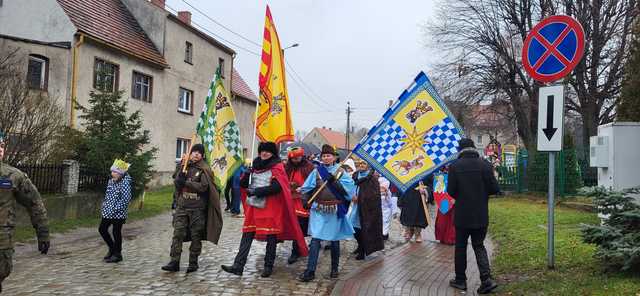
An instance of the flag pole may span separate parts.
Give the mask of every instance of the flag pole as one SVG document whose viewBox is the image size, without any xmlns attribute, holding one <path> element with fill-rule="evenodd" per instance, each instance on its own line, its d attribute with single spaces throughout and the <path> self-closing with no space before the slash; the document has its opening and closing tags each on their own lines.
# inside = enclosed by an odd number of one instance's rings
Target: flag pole
<svg viewBox="0 0 640 296">
<path fill-rule="evenodd" d="M 185 173 L 187 172 L 187 166 L 190 155 L 195 142 L 196 137 L 196 133 L 193 133 L 191 139 L 191 143 L 188 154 L 187 154 L 185 158 L 183 155 L 182 172 Z"/>
</svg>

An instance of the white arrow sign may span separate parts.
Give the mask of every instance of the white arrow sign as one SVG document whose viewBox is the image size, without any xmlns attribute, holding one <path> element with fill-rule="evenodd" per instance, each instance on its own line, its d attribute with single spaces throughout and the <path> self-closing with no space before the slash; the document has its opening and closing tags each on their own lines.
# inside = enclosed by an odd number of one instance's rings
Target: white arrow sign
<svg viewBox="0 0 640 296">
<path fill-rule="evenodd" d="M 555 85 L 557 86 L 541 87 L 539 90 L 538 114 L 537 143 L 538 151 L 559 151 L 562 149 L 563 127 L 564 103 L 564 85 Z"/>
</svg>

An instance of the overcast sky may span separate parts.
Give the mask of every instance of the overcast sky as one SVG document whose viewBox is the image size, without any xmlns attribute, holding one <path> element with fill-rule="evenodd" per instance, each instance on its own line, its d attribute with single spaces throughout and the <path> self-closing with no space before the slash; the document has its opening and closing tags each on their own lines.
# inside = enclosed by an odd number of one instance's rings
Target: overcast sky
<svg viewBox="0 0 640 296">
<path fill-rule="evenodd" d="M 191 4 L 218 22 L 246 38 L 261 45 L 266 5 L 270 7 L 283 48 L 297 42 L 301 46 L 285 50 L 285 58 L 301 79 L 289 70 L 287 82 L 295 129 L 309 131 L 314 127 L 324 126 L 344 130 L 346 126 L 346 106 L 349 99 L 354 110 L 351 121 L 357 126 L 372 127 L 385 111 L 390 99 L 396 99 L 421 69 L 429 75 L 430 58 L 435 55 L 427 48 L 421 26 L 435 15 L 435 5 L 433 0 L 404 0 L 400 1 L 372 0 L 166 0 L 168 9 L 192 11 L 192 21 L 218 35 L 218 40 L 235 49 L 238 54 L 234 66 L 257 94 L 258 86 L 258 72 L 260 57 L 249 52 L 260 53 L 261 47 L 237 36 L 218 25 L 186 4 Z"/>
</svg>

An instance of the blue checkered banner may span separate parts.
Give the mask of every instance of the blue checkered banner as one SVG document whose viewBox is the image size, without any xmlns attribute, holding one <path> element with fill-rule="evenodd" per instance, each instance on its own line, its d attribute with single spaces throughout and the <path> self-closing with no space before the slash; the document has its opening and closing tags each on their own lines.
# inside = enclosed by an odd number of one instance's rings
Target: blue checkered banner
<svg viewBox="0 0 640 296">
<path fill-rule="evenodd" d="M 403 92 L 398 99 L 384 114 L 382 118 L 359 143 L 354 150 L 357 155 L 368 163 L 377 171 L 392 182 L 403 192 L 411 188 L 444 165 L 456 158 L 459 151 L 459 142 L 464 135 L 461 127 L 450 112 L 427 76 L 422 71 L 415 79 L 411 87 Z"/>
</svg>

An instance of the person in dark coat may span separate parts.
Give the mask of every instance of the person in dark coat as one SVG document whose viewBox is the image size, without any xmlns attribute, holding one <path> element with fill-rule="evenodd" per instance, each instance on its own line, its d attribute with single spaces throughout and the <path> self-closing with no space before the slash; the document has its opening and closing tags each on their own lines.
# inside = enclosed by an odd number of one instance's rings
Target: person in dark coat
<svg viewBox="0 0 640 296">
<path fill-rule="evenodd" d="M 458 159 L 449 166 L 448 187 L 448 192 L 456 201 L 456 212 L 454 220 L 456 234 L 455 253 L 455 279 L 450 280 L 450 286 L 466 291 L 467 240 L 471 237 L 472 245 L 480 273 L 481 285 L 476 292 L 482 294 L 489 293 L 498 286 L 491 278 L 489 260 L 484 244 L 484 240 L 487 232 L 488 222 L 488 196 L 498 194 L 499 190 L 498 184 L 493 172 L 492 164 L 480 158 L 472 139 L 465 138 L 459 142 L 460 152 Z"/>
<path fill-rule="evenodd" d="M 426 190 L 421 193 L 416 187 L 407 189 L 398 200 L 398 206 L 401 210 L 400 221 L 405 228 L 405 240 L 408 241 L 415 236 L 415 242 L 420 243 L 422 242 L 421 232 L 428 226 L 425 214 L 424 205 L 422 201 L 422 194 L 428 195 L 428 191 Z M 428 179 L 426 178 L 422 181 L 424 185 L 428 184 Z"/>
<path fill-rule="evenodd" d="M 352 199 L 352 204 L 351 221 L 354 226 L 355 233 L 354 235 L 358 243 L 358 246 L 355 252 L 357 255 L 356 260 L 364 260 L 365 256 L 377 251 L 384 249 L 384 242 L 382 234 L 382 215 L 380 187 L 378 177 L 373 170 L 369 168 L 368 164 L 361 160 L 358 164 L 358 170 L 352 176 L 357 187 L 356 197 Z"/>
</svg>

